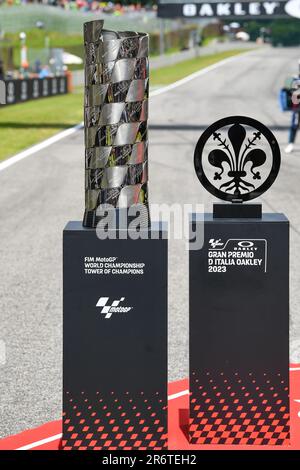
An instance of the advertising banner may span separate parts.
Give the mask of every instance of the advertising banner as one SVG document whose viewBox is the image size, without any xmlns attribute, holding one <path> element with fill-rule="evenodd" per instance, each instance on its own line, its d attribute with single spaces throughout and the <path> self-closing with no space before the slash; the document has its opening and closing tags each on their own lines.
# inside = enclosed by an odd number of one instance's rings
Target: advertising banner
<svg viewBox="0 0 300 470">
<path fill-rule="evenodd" d="M 241 2 L 235 1 L 214 1 L 192 2 L 186 1 L 172 2 L 160 0 L 158 7 L 158 17 L 165 18 L 181 17 L 190 18 L 212 18 L 233 19 L 237 18 L 242 19 L 257 18 L 261 19 L 276 18 L 285 18 L 289 17 L 300 18 L 300 0 L 258 1 L 245 1 Z"/>
<path fill-rule="evenodd" d="M 40 98 L 64 94 L 68 93 L 67 80 L 66 75 L 61 77 L 52 77 L 40 79 L 39 78 L 19 79 L 6 80 L 3 82 L 5 86 L 5 100 L 4 104 L 8 105 L 27 101 Z"/>
</svg>

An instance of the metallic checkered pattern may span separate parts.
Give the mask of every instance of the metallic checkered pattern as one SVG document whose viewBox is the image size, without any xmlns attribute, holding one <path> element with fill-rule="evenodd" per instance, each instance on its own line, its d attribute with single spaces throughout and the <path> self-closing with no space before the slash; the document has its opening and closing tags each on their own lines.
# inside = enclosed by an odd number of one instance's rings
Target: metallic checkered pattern
<svg viewBox="0 0 300 470">
<path fill-rule="evenodd" d="M 101 63 L 107 63 L 117 61 L 123 59 L 132 59 L 144 57 L 148 57 L 148 48 L 149 42 L 147 33 L 129 32 L 119 32 L 103 30 L 98 41 L 89 41 L 89 38 L 85 38 L 85 48 L 86 64 L 91 65 Z"/>
<path fill-rule="evenodd" d="M 203 372 L 202 376 L 192 373 L 192 383 L 190 388 L 198 391 L 190 396 L 190 426 L 189 431 L 191 444 L 224 444 L 233 445 L 237 444 L 246 445 L 289 445 L 290 440 L 288 383 L 280 374 L 268 373 L 263 373 L 259 376 L 252 373 L 236 373 L 231 374 L 220 371 L 218 372 Z"/>
<path fill-rule="evenodd" d="M 84 23 L 84 37 L 85 43 L 96 42 L 100 40 L 102 32 L 104 20 L 99 20 L 97 21 L 92 21 Z"/>
<path fill-rule="evenodd" d="M 94 394 L 82 392 L 76 395 L 66 392 L 64 398 L 64 438 L 62 445 L 64 450 L 161 450 L 167 448 L 167 438 L 164 420 L 165 412 L 164 401 L 157 391 L 150 396 L 146 395 L 142 392 L 136 393 L 125 392 L 119 395 L 112 391 L 108 393 L 98 392 Z"/>
<path fill-rule="evenodd" d="M 148 100 L 143 101 L 124 103 L 111 103 L 103 104 L 100 108 L 99 106 L 85 107 L 85 119 L 86 127 L 88 128 L 96 126 L 98 127 L 107 125 L 127 123 L 142 122 L 147 120 L 148 116 Z"/>
<path fill-rule="evenodd" d="M 147 169 L 147 162 L 134 165 L 127 165 L 114 167 L 110 167 L 95 169 L 90 169 L 86 170 L 86 178 L 85 185 L 87 189 L 106 189 L 120 187 L 130 185 L 134 185 L 146 183 L 148 178 Z"/>
<path fill-rule="evenodd" d="M 147 57 L 140 57 L 142 58 L 124 59 L 118 60 L 118 63 L 112 62 L 86 65 L 85 72 L 85 84 L 87 87 L 92 86 L 92 90 L 98 89 L 93 85 L 99 85 L 99 87 L 102 91 L 102 93 L 111 86 L 109 95 L 115 95 L 115 99 L 118 100 L 119 93 L 124 92 L 124 88 L 128 90 L 128 82 L 135 80 L 148 80 L 148 73 L 149 63 Z M 101 84 L 103 88 L 100 88 Z"/>
<path fill-rule="evenodd" d="M 139 164 L 147 161 L 148 153 L 148 143 L 144 141 L 130 145 L 125 145 L 118 147 L 109 146 L 101 147 L 87 148 L 85 154 L 86 159 L 85 166 L 86 170 L 93 169 L 98 169 L 108 167 Z"/>
<path fill-rule="evenodd" d="M 86 206 L 87 210 L 91 211 L 95 211 L 99 205 L 111 204 L 109 205 L 125 208 L 132 205 L 141 204 L 145 201 L 146 197 L 146 185 L 137 184 L 132 186 L 126 186 L 123 188 L 116 188 L 92 190 L 86 190 Z"/>
<path fill-rule="evenodd" d="M 102 146 L 118 146 L 129 145 L 147 140 L 147 122 L 138 122 L 136 123 L 126 123 L 107 125 L 103 125 L 100 127 L 90 127 L 85 129 L 85 143 L 87 148 Z"/>
<path fill-rule="evenodd" d="M 133 102 L 139 102 L 145 99 L 148 99 L 149 91 L 149 83 L 148 79 L 134 79 L 132 80 L 125 80 L 118 83 L 113 83 L 102 85 L 95 84 L 85 88 L 84 103 L 86 107 L 95 106 L 100 106 L 106 103 Z"/>
<path fill-rule="evenodd" d="M 109 204 L 115 207 L 127 208 L 134 204 L 139 204 L 143 213 L 146 207 L 148 212 L 148 164 L 148 134 L 147 130 L 148 110 L 149 80 L 148 46 L 149 40 L 147 34 L 132 32 L 115 32 L 102 29 L 102 22 L 95 21 L 84 24 L 85 52 L 85 92 L 84 96 L 85 148 L 85 205 L 84 226 L 94 227 L 98 224 L 97 210 L 100 206 Z M 144 224 L 149 225 L 149 218 L 147 214 Z"/>
</svg>

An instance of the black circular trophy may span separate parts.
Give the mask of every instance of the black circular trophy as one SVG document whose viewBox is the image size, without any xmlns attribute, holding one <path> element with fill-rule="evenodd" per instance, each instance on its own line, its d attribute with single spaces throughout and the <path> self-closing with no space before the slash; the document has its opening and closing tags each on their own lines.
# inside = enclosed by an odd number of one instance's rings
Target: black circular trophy
<svg viewBox="0 0 300 470">
<path fill-rule="evenodd" d="M 195 170 L 201 183 L 208 192 L 227 203 L 214 204 L 213 214 L 191 214 L 191 233 L 198 234 L 204 231 L 203 244 L 191 240 L 189 256 L 190 336 L 190 416 L 189 439 L 191 444 L 205 445 L 257 446 L 288 446 L 290 441 L 289 412 L 289 222 L 282 213 L 262 213 L 261 204 L 248 204 L 244 203 L 260 196 L 271 187 L 278 174 L 280 166 L 280 149 L 275 137 L 267 127 L 252 118 L 241 116 L 233 116 L 219 120 L 206 129 L 197 143 L 194 156 Z"/>
<path fill-rule="evenodd" d="M 218 198 L 227 201 L 237 204 L 257 198 L 270 188 L 278 174 L 280 166 L 280 149 L 274 134 L 265 126 L 255 119 L 243 116 L 230 116 L 217 121 L 205 130 L 198 141 L 194 155 L 194 163 L 197 176 L 205 189 Z M 247 210 L 243 209 L 242 213 L 247 214 Z M 252 215 L 256 212 L 252 210 Z"/>
</svg>

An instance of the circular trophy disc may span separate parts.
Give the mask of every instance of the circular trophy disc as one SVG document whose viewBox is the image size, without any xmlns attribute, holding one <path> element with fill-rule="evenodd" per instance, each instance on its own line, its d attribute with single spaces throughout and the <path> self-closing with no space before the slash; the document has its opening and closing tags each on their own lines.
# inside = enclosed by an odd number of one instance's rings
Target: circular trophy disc
<svg viewBox="0 0 300 470">
<path fill-rule="evenodd" d="M 270 188 L 277 176 L 279 171 L 281 158 L 279 145 L 273 133 L 265 126 L 257 120 L 243 116 L 230 116 L 217 121 L 204 131 L 197 143 L 194 155 L 194 164 L 197 176 L 206 190 L 219 199 L 234 202 L 241 202 L 257 198 Z"/>
</svg>

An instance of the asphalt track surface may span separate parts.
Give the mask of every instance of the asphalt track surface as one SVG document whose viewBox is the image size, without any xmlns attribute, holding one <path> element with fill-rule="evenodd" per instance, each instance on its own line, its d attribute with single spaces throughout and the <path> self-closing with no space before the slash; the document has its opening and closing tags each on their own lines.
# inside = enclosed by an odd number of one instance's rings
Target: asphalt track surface
<svg viewBox="0 0 300 470">
<path fill-rule="evenodd" d="M 6 361 L 0 367 L 1 380 L 0 389 L 0 436 L 6 436 L 60 417 L 61 413 L 62 355 L 62 231 L 67 221 L 82 219 L 84 203 L 84 169 L 83 131 L 78 132 L 0 171 L 0 214 L 1 253 L 0 276 L 1 347 L 6 347 Z M 212 122 L 227 115 L 244 114 L 262 121 L 274 131 L 282 148 L 286 145 L 290 114 L 282 114 L 277 104 L 277 94 L 286 76 L 297 71 L 297 62 L 300 56 L 300 49 L 265 49 L 245 54 L 176 88 L 151 98 L 150 109 L 150 161 L 151 203 L 203 203 L 207 211 L 211 210 L 212 197 L 201 188 L 193 170 L 193 151 L 200 134 Z M 293 155 L 284 155 L 280 174 L 273 187 L 262 199 L 265 212 L 284 212 L 291 220 L 291 362 L 300 362 L 300 292 L 299 288 L 300 254 L 300 138 Z M 188 339 L 187 253 L 184 240 L 170 241 L 169 298 L 169 381 L 187 377 Z"/>
</svg>

